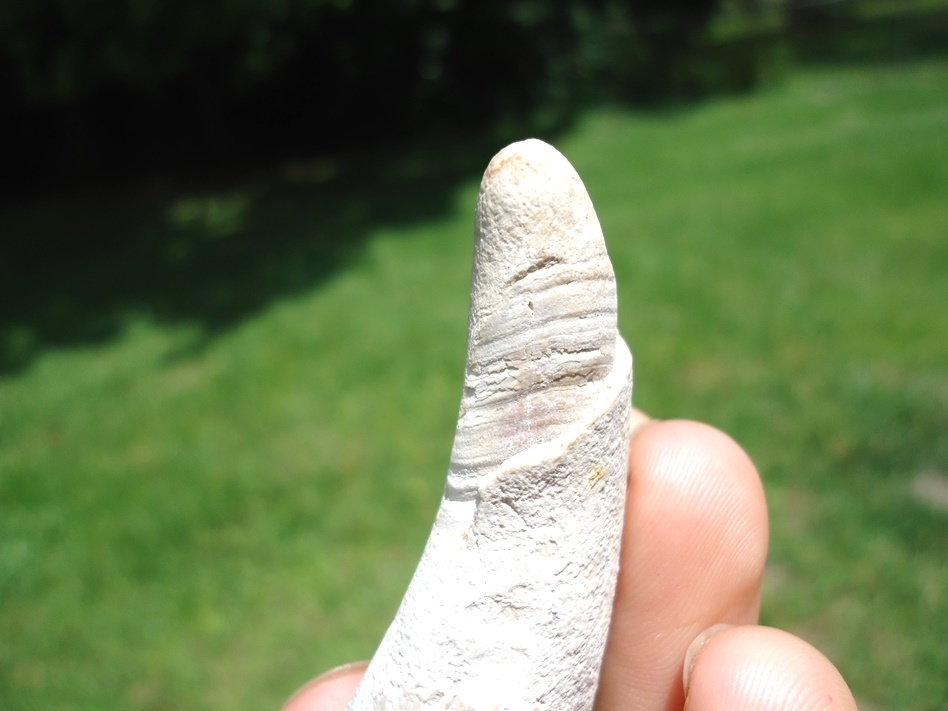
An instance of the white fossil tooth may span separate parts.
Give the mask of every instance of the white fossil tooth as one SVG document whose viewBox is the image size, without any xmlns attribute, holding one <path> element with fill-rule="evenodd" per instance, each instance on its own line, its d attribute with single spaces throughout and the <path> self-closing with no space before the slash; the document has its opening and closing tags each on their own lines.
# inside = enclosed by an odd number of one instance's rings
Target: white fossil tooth
<svg viewBox="0 0 948 711">
<path fill-rule="evenodd" d="M 460 413 L 443 500 L 421 560 L 395 618 L 348 707 L 349 711 L 429 709 L 483 710 L 592 709 L 614 596 L 626 485 L 631 396 L 632 357 L 617 331 L 615 279 L 595 212 L 580 178 L 560 152 L 539 140 L 528 140 L 509 146 L 494 157 L 484 174 L 478 199 L 466 367 Z"/>
</svg>

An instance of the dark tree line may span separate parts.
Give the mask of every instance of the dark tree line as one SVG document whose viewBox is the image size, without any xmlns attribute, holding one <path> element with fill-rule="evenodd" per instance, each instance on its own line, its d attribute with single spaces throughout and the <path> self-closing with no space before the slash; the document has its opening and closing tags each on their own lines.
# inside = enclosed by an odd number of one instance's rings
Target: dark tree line
<svg viewBox="0 0 948 711">
<path fill-rule="evenodd" d="M 358 142 L 385 140 L 445 127 L 484 126 L 501 119 L 554 125 L 584 100 L 598 96 L 644 96 L 700 90 L 701 72 L 688 64 L 688 56 L 701 42 L 719 0 L 246 0 L 8 0 L 0 5 L 0 95 L 15 128 L 14 159 L 21 175 L 94 168 L 117 171 L 169 161 L 218 162 L 281 151 L 336 150 Z"/>
</svg>

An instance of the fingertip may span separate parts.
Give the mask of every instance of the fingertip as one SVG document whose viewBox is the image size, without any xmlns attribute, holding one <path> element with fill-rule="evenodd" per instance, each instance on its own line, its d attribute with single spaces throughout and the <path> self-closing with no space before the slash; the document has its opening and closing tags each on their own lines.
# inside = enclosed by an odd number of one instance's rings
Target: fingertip
<svg viewBox="0 0 948 711">
<path fill-rule="evenodd" d="M 856 704 L 851 692 L 836 667 L 819 651 L 801 639 L 781 630 L 757 626 L 743 626 L 721 631 L 706 642 L 694 656 L 684 711 L 856 711 Z"/>
<path fill-rule="evenodd" d="M 735 484 L 762 498 L 763 489 L 756 467 L 742 447 L 726 433 L 710 425 L 690 420 L 650 420 L 642 414 L 644 420 L 636 431 L 635 450 L 641 450 L 638 464 L 654 463 L 657 456 L 672 454 L 678 461 L 670 471 L 666 466 L 665 471 L 680 472 L 691 469 L 696 465 L 704 472 L 711 468 L 730 477 Z"/>
<path fill-rule="evenodd" d="M 763 573 L 769 541 L 769 528 L 766 499 L 757 469 L 745 451 L 727 434 L 706 424 L 685 420 L 652 421 L 638 431 L 630 449 L 630 506 L 626 508 L 629 515 L 652 520 L 651 534 L 661 536 L 675 533 L 667 523 L 675 519 L 683 524 L 679 529 L 717 546 L 717 556 L 710 557 L 729 564 L 739 560 L 744 579 L 757 588 Z M 626 525 L 629 531 L 641 530 L 641 524 L 627 517 Z"/>
<path fill-rule="evenodd" d="M 343 711 L 352 697 L 368 666 L 368 661 L 347 664 L 332 669 L 309 681 L 292 695 L 282 707 L 280 711 Z"/>
<path fill-rule="evenodd" d="M 690 421 L 651 421 L 635 431 L 630 448 L 630 476 L 623 535 L 618 586 L 596 708 L 605 711 L 637 704 L 641 707 L 672 708 L 683 701 L 682 681 L 683 663 L 689 645 L 700 632 L 717 623 L 756 624 L 768 541 L 766 501 L 757 471 L 748 456 L 731 438 L 713 427 Z"/>
</svg>

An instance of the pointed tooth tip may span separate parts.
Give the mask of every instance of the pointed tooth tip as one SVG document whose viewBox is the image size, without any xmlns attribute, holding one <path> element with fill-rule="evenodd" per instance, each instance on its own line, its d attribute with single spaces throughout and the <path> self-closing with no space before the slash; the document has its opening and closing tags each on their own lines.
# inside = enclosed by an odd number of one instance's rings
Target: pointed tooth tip
<svg viewBox="0 0 948 711">
<path fill-rule="evenodd" d="M 550 385 L 599 380 L 612 363 L 616 332 L 616 292 L 614 275 L 596 213 L 580 177 L 561 153 L 544 142 L 534 139 L 512 144 L 496 155 L 487 170 L 478 200 L 468 339 L 468 376 L 478 387 L 464 404 L 473 412 L 479 403 L 493 404 L 493 397 L 536 392 Z"/>
<path fill-rule="evenodd" d="M 612 269 L 608 259 L 600 225 L 591 200 L 581 178 L 565 156 L 552 146 L 538 139 L 527 139 L 509 145 L 496 154 L 485 171 L 477 201 L 475 257 L 475 291 L 488 284 L 480 277 L 492 275 L 491 290 L 519 281 L 516 275 L 528 275 L 549 266 L 585 265 L 583 271 L 592 265 L 602 278 L 611 279 Z"/>
<path fill-rule="evenodd" d="M 531 138 L 510 144 L 498 152 L 489 163 L 484 175 L 484 184 L 508 177 L 512 177 L 528 168 L 562 171 L 571 176 L 575 175 L 575 171 L 564 155 L 551 145 L 539 139 Z"/>
</svg>

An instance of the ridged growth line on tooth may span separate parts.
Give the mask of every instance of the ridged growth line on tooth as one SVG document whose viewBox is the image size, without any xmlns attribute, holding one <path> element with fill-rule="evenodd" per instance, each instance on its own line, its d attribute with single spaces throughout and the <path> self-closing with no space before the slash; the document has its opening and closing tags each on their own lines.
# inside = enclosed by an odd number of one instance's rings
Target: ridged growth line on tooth
<svg viewBox="0 0 948 711">
<path fill-rule="evenodd" d="M 580 178 L 560 153 L 541 141 L 531 140 L 509 146 L 492 160 L 485 173 L 477 203 L 475 243 L 464 394 L 450 469 L 457 486 L 487 466 L 497 465 L 525 447 L 553 439 L 574 421 L 577 410 L 599 398 L 602 382 L 612 366 L 616 335 L 616 285 L 596 214 Z"/>
<path fill-rule="evenodd" d="M 560 152 L 539 140 L 513 144 L 496 155 L 486 170 L 478 197 L 466 368 L 459 417 L 444 496 L 423 556 L 399 609 L 349 707 L 350 711 L 385 709 L 567 709 L 592 709 L 614 593 L 625 490 L 631 401 L 631 355 L 616 331 L 616 284 L 596 214 L 580 178 Z"/>
</svg>

